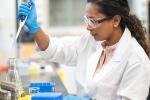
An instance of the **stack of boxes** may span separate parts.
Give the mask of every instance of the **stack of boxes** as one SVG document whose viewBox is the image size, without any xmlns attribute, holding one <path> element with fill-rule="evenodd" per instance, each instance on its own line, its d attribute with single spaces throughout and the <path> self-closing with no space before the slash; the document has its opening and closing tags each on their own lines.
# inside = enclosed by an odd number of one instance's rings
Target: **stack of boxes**
<svg viewBox="0 0 150 100">
<path fill-rule="evenodd" d="M 55 84 L 51 83 L 30 83 L 29 89 L 30 87 L 30 94 L 31 92 L 30 96 L 23 97 L 18 99 L 19 100 L 63 100 L 63 95 L 60 93 L 55 92 L 55 88 L 54 90 Z"/>
<path fill-rule="evenodd" d="M 55 92 L 55 84 L 53 83 L 31 83 L 30 86 L 30 88 L 39 88 L 39 89 L 38 93 L 32 93 L 32 95 L 31 100 L 63 100 L 63 95 L 60 93 Z M 36 92 L 38 91 L 33 91 Z"/>
<path fill-rule="evenodd" d="M 16 85 L 14 83 L 2 82 L 1 81 L 0 87 L 1 85 L 0 94 L 0 100 L 18 100 L 16 99 L 21 100 L 63 100 L 63 95 L 60 93 L 55 92 L 55 84 L 51 83 L 30 83 L 29 89 L 30 88 L 32 90 L 33 88 L 37 88 L 39 90 L 37 91 L 31 91 L 31 94 L 32 95 L 17 98 L 17 94 Z"/>
</svg>

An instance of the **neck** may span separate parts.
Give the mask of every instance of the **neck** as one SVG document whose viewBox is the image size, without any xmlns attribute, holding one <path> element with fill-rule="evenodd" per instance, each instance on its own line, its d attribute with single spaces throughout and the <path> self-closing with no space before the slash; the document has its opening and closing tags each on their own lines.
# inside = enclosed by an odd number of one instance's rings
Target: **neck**
<svg viewBox="0 0 150 100">
<path fill-rule="evenodd" d="M 106 46 L 111 46 L 119 42 L 120 39 L 123 33 L 122 29 L 118 27 L 119 28 L 115 28 L 111 35 L 105 42 Z"/>
</svg>

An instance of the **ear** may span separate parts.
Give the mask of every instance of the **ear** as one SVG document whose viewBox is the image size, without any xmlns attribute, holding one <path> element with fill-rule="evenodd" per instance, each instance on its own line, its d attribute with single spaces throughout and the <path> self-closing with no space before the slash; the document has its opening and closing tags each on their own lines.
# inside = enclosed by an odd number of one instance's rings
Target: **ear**
<svg viewBox="0 0 150 100">
<path fill-rule="evenodd" d="M 118 27 L 121 21 L 121 16 L 119 15 L 115 15 L 113 18 L 113 25 L 115 28 Z"/>
</svg>

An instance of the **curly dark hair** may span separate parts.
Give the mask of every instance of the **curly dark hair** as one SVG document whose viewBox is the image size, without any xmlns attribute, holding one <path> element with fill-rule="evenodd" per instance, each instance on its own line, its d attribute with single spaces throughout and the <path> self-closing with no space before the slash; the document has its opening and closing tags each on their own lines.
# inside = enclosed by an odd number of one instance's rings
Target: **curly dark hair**
<svg viewBox="0 0 150 100">
<path fill-rule="evenodd" d="M 142 23 L 141 22 L 136 15 L 130 15 L 129 18 L 129 20 L 126 24 L 129 29 L 130 30 L 133 37 L 135 37 L 139 44 L 142 46 L 146 53 L 149 57 L 150 59 L 150 47 L 149 40 L 148 36 L 145 35 L 147 35 L 146 28 L 142 26 Z"/>
<path fill-rule="evenodd" d="M 127 27 L 128 27 L 130 31 L 132 36 L 135 37 L 135 38 L 138 42 L 143 48 L 148 56 L 150 57 L 150 47 L 148 35 L 145 28 L 143 26 L 141 22 L 137 16 L 133 14 L 130 14 L 130 10 L 129 5 L 127 0 L 87 0 L 88 3 L 92 3 L 96 5 L 99 9 L 99 11 L 106 15 L 107 16 L 112 16 L 119 15 L 121 16 L 121 20 L 120 25 L 123 31 L 127 25 Z"/>
</svg>

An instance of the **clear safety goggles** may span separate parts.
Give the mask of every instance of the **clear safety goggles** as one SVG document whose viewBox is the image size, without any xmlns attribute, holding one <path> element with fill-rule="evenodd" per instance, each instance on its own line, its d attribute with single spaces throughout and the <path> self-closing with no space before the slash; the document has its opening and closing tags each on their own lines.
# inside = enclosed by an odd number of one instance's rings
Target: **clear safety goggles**
<svg viewBox="0 0 150 100">
<path fill-rule="evenodd" d="M 84 16 L 84 18 L 86 25 L 90 26 L 92 28 L 96 28 L 97 25 L 103 22 L 112 18 L 112 16 L 107 17 L 102 19 L 99 18 L 99 19 L 90 18 L 86 16 Z"/>
</svg>

